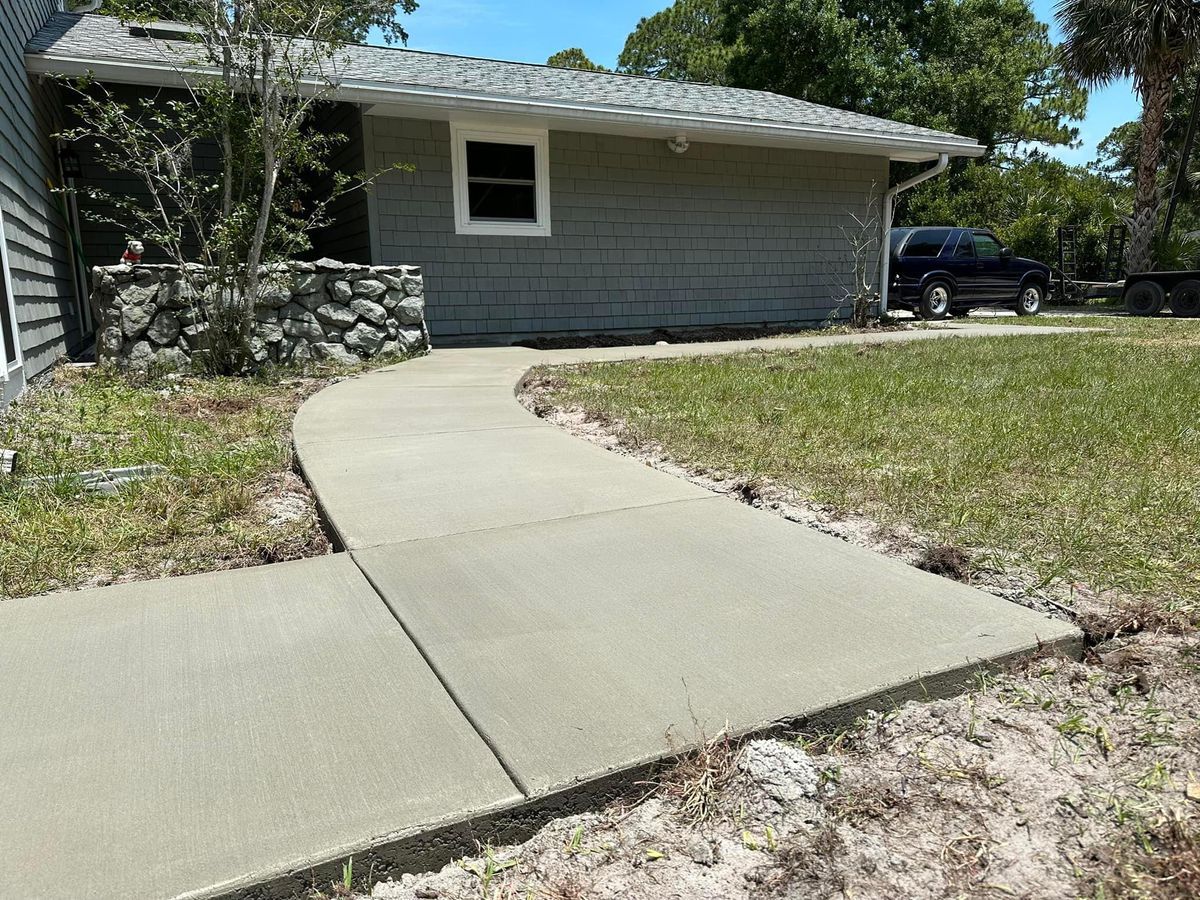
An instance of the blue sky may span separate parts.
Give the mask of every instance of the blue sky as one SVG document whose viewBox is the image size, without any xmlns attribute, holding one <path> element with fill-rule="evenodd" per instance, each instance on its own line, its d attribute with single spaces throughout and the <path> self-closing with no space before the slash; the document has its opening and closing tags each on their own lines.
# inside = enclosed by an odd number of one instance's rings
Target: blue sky
<svg viewBox="0 0 1200 900">
<path fill-rule="evenodd" d="M 595 61 L 612 67 L 628 35 L 640 18 L 664 8 L 671 0 L 608 0 L 602 3 L 576 0 L 423 0 L 421 8 L 406 20 L 412 48 L 458 54 L 542 63 L 550 54 L 569 46 L 580 46 Z M 1138 105 L 1129 83 L 1121 83 L 1091 94 L 1087 118 L 1080 124 L 1082 145 L 1079 149 L 1057 148 L 1051 152 L 1069 162 L 1084 163 L 1094 158 L 1096 145 L 1112 128 L 1137 116 Z M 1054 0 L 1032 0 L 1035 11 L 1041 20 L 1053 23 Z"/>
</svg>

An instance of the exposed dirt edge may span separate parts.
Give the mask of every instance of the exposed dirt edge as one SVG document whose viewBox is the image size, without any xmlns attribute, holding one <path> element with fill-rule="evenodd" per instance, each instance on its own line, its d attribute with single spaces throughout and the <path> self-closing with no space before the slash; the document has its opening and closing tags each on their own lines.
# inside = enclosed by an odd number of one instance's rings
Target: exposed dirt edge
<svg viewBox="0 0 1200 900">
<path fill-rule="evenodd" d="M 517 385 L 517 400 L 535 415 L 583 439 L 731 499 L 780 516 L 788 520 L 945 577 L 950 577 L 1009 601 L 1077 624 L 1080 613 L 1092 606 L 1103 606 L 1101 599 L 1083 584 L 1040 584 L 1035 575 L 1016 566 L 999 550 L 969 553 L 961 548 L 944 546 L 913 529 L 902 526 L 884 526 L 868 516 L 811 502 L 799 496 L 795 491 L 764 478 L 748 479 L 736 474 L 715 473 L 675 461 L 661 445 L 639 440 L 621 420 L 597 418 L 579 407 L 563 408 L 554 403 L 551 396 L 558 384 L 552 371 L 533 369 Z M 997 560 L 997 564 L 979 563 L 980 559 Z"/>
<path fill-rule="evenodd" d="M 661 758 L 594 778 L 524 802 L 413 832 L 366 841 L 358 845 L 335 849 L 326 857 L 286 872 L 249 876 L 244 884 L 193 895 L 196 900 L 282 900 L 301 897 L 315 886 L 340 882 L 344 860 L 353 855 L 355 869 L 374 883 L 407 874 L 434 871 L 460 858 L 477 853 L 480 847 L 518 844 L 531 838 L 545 825 L 560 818 L 645 799 L 648 786 L 659 774 L 702 749 L 708 740 L 702 735 L 673 745 L 665 738 Z M 781 738 L 801 733 L 828 731 L 848 726 L 872 710 L 892 710 L 912 700 L 929 701 L 955 697 L 977 682 L 981 674 L 1003 672 L 1019 661 L 1049 656 L 1080 657 L 1083 649 L 1081 638 L 1067 638 L 1054 642 L 1016 649 L 996 659 L 971 661 L 827 707 L 727 735 L 736 746 L 761 738 Z"/>
</svg>

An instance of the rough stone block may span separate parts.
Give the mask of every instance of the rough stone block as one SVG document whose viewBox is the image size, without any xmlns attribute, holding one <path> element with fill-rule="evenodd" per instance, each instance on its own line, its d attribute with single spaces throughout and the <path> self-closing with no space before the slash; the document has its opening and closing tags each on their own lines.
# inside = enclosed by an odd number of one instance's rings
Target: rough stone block
<svg viewBox="0 0 1200 900">
<path fill-rule="evenodd" d="M 281 341 L 284 337 L 284 333 L 281 325 L 276 322 L 265 322 L 259 324 L 255 330 L 256 335 L 263 341 L 269 344 Z"/>
<path fill-rule="evenodd" d="M 147 283 L 131 282 L 120 286 L 117 292 L 124 305 L 140 305 L 151 304 L 156 300 L 159 288 L 157 278 Z"/>
<path fill-rule="evenodd" d="M 322 342 L 312 344 L 313 349 L 319 359 L 345 365 L 354 365 L 362 362 L 362 358 L 351 352 L 341 343 Z"/>
<path fill-rule="evenodd" d="M 353 325 L 357 319 L 358 314 L 340 303 L 324 303 L 314 311 L 318 320 L 338 328 L 347 328 Z M 366 302 L 357 300 L 353 302 Z"/>
<path fill-rule="evenodd" d="M 379 304 L 363 297 L 357 297 L 350 302 L 350 309 L 359 316 L 376 325 L 382 325 L 387 318 L 387 310 Z"/>
<path fill-rule="evenodd" d="M 292 293 L 288 284 L 281 281 L 263 282 L 260 288 L 259 296 L 256 302 L 256 306 L 271 308 L 279 308 L 291 301 Z"/>
<path fill-rule="evenodd" d="M 297 272 L 292 278 L 292 294 L 299 295 L 316 293 L 324 289 L 326 275 L 314 272 Z"/>
<path fill-rule="evenodd" d="M 424 313 L 425 303 L 422 295 L 414 295 L 405 298 L 398 306 L 395 314 L 399 322 L 408 325 L 419 325 L 424 319 Z"/>
<path fill-rule="evenodd" d="M 344 304 L 348 303 L 353 295 L 353 289 L 351 283 L 343 280 L 334 281 L 329 284 L 328 291 L 332 299 L 336 302 Z"/>
<path fill-rule="evenodd" d="M 409 326 L 400 329 L 397 337 L 397 341 L 406 352 L 418 352 L 426 349 L 426 337 L 424 331 L 421 327 Z"/>
<path fill-rule="evenodd" d="M 121 315 L 121 329 L 126 338 L 133 339 L 139 337 L 146 329 L 155 313 L 155 307 L 151 304 L 141 304 L 137 305 L 127 305 L 122 308 Z"/>
<path fill-rule="evenodd" d="M 384 294 L 387 289 L 385 285 L 380 281 L 369 278 L 365 278 L 354 282 L 353 293 L 361 296 L 365 296 L 369 299 L 373 300 Z"/>
<path fill-rule="evenodd" d="M 316 324 L 317 320 L 313 312 L 301 305 L 293 302 L 288 304 L 281 309 L 279 315 L 280 319 L 293 320 L 307 323 Z"/>
<path fill-rule="evenodd" d="M 192 367 L 192 361 L 189 355 L 177 346 L 160 348 L 155 354 L 153 361 L 155 365 L 171 371 L 186 371 Z"/>
<path fill-rule="evenodd" d="M 376 353 L 387 338 L 386 332 L 378 327 L 361 322 L 345 333 L 343 338 L 345 343 L 348 347 L 365 355 L 372 355 Z"/>
<path fill-rule="evenodd" d="M 284 319 L 281 324 L 283 332 L 290 337 L 303 339 L 311 342 L 325 340 L 325 333 L 321 326 L 314 320 L 310 322 L 297 319 Z"/>
<path fill-rule="evenodd" d="M 168 345 L 176 342 L 181 330 L 181 323 L 177 314 L 168 310 L 164 310 L 156 315 L 147 330 L 147 335 L 151 340 L 160 345 Z"/>
<path fill-rule="evenodd" d="M 128 366 L 137 371 L 143 371 L 147 370 L 154 358 L 154 351 L 150 343 L 144 340 L 136 342 L 128 352 L 127 359 Z"/>
</svg>

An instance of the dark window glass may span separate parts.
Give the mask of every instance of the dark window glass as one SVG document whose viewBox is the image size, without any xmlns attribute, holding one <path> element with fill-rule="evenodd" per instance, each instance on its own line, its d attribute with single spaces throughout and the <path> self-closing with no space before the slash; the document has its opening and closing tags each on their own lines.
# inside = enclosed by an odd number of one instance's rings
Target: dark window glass
<svg viewBox="0 0 1200 900">
<path fill-rule="evenodd" d="M 891 230 L 889 239 L 890 247 L 890 252 L 895 255 L 900 244 L 909 233 L 910 229 L 900 228 Z"/>
<path fill-rule="evenodd" d="M 470 219 L 476 220 L 537 222 L 536 193 L 533 185 L 507 184 L 472 181 L 468 185 Z"/>
<path fill-rule="evenodd" d="M 971 233 L 963 232 L 959 238 L 953 256 L 957 259 L 974 259 L 975 255 L 974 246 Z"/>
<path fill-rule="evenodd" d="M 529 145 L 468 141 L 466 145 L 469 215 L 472 220 L 537 223 L 537 206 L 535 148 Z"/>
<path fill-rule="evenodd" d="M 467 141 L 467 157 L 468 173 L 471 178 L 484 178 L 533 181 L 535 177 L 535 148 L 531 145 L 509 144 Z"/>
<path fill-rule="evenodd" d="M 904 256 L 928 258 L 939 256 L 943 246 L 951 233 L 951 229 L 920 229 L 915 231 L 904 249 Z"/>
<path fill-rule="evenodd" d="M 981 258 L 997 258 L 1000 254 L 1001 246 L 996 239 L 988 235 L 982 234 L 974 234 L 973 239 L 976 253 Z"/>
<path fill-rule="evenodd" d="M 5 365 L 10 368 L 16 361 L 15 330 L 11 319 L 10 302 L 3 270 L 0 267 L 0 331 L 2 335 L 4 351 Z M 4 240 L 1 235 L 0 240 Z"/>
</svg>

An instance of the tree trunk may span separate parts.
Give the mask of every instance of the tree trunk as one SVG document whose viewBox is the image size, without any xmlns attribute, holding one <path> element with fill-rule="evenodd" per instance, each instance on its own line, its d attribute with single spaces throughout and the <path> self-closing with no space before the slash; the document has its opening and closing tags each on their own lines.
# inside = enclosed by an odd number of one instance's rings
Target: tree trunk
<svg viewBox="0 0 1200 900">
<path fill-rule="evenodd" d="M 1185 191 L 1189 173 L 1190 160 L 1195 140 L 1197 127 L 1200 122 L 1200 72 L 1197 72 L 1196 88 L 1183 147 L 1177 166 L 1176 178 L 1172 188 L 1162 232 L 1164 243 L 1169 241 L 1176 210 L 1181 194 Z"/>
<path fill-rule="evenodd" d="M 1126 259 L 1127 272 L 1149 271 L 1153 265 L 1153 244 L 1156 231 L 1158 199 L 1157 184 L 1166 114 L 1171 100 L 1173 89 L 1172 73 L 1165 66 L 1148 75 L 1142 82 L 1141 90 L 1143 103 L 1141 141 L 1135 173 L 1135 199 Z"/>
</svg>

